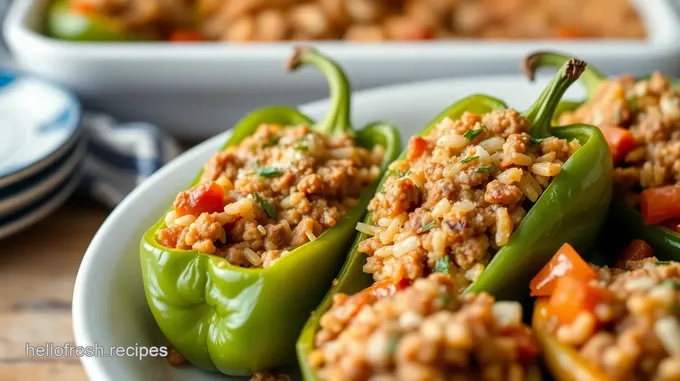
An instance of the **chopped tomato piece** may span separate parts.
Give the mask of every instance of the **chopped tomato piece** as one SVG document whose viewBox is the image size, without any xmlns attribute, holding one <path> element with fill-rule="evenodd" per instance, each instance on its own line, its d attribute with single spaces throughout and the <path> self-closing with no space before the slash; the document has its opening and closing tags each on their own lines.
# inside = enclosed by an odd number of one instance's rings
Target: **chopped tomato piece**
<svg viewBox="0 0 680 381">
<path fill-rule="evenodd" d="M 427 148 L 429 144 L 427 140 L 419 136 L 414 136 L 409 142 L 408 147 L 407 160 L 416 160 L 424 153 Z"/>
<path fill-rule="evenodd" d="M 174 203 L 175 210 L 178 216 L 189 215 L 199 215 L 202 213 L 210 213 L 222 211 L 224 207 L 224 198 L 225 192 L 223 187 L 214 182 L 207 182 L 199 185 L 188 191 L 183 192 L 178 195 Z"/>
<path fill-rule="evenodd" d="M 657 224 L 666 220 L 680 217 L 680 186 L 676 185 L 669 185 L 660 187 L 644 189 L 641 194 L 641 213 L 646 224 Z"/>
<path fill-rule="evenodd" d="M 580 312 L 585 311 L 592 312 L 597 304 L 608 297 L 608 291 L 602 288 L 593 286 L 587 281 L 570 276 L 565 276 L 558 279 L 553 292 L 548 301 L 548 313 L 557 319 L 561 324 L 569 324 L 577 317 Z"/>
<path fill-rule="evenodd" d="M 579 28 L 575 26 L 569 25 L 564 25 L 557 28 L 555 32 L 555 37 L 559 39 L 573 39 L 586 37 L 589 35 Z"/>
<path fill-rule="evenodd" d="M 196 31 L 179 29 L 171 32 L 170 37 L 169 35 L 169 40 L 173 42 L 201 42 L 207 40 L 205 36 L 201 33 Z"/>
<path fill-rule="evenodd" d="M 601 125 L 600 129 L 607 141 L 614 160 L 614 164 L 620 163 L 625 157 L 636 145 L 635 138 L 629 130 L 615 125 Z"/>
<path fill-rule="evenodd" d="M 556 253 L 552 258 L 539 272 L 530 282 L 531 296 L 550 296 L 555 288 L 557 280 L 564 276 L 570 276 L 580 280 L 586 282 L 592 279 L 598 279 L 597 275 L 592 269 L 588 263 L 584 261 L 571 245 L 565 243 Z"/>
<path fill-rule="evenodd" d="M 78 13 L 87 14 L 94 13 L 96 9 L 92 3 L 88 1 L 84 1 L 80 0 L 82 1 L 75 1 L 71 2 L 71 6 L 70 8 L 73 12 Z"/>
<path fill-rule="evenodd" d="M 369 287 L 355 294 L 347 299 L 344 304 L 350 304 L 351 308 L 350 316 L 355 316 L 361 309 L 365 305 L 374 303 L 376 300 L 393 295 L 397 292 L 404 289 L 410 285 L 411 281 L 408 279 L 401 279 L 397 281 L 391 280 L 386 280 L 375 283 Z"/>
<path fill-rule="evenodd" d="M 642 260 L 646 258 L 650 258 L 654 256 L 654 250 L 649 244 L 642 240 L 635 239 L 628 245 L 619 258 L 616 264 L 617 268 L 625 269 L 628 261 L 637 261 Z"/>
</svg>

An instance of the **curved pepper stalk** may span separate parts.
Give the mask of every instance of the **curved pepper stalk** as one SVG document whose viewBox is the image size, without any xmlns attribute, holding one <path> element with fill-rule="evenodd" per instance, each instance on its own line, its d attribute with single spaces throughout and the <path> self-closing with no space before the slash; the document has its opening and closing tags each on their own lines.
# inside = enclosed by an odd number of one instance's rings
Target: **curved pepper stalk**
<svg viewBox="0 0 680 381">
<path fill-rule="evenodd" d="M 607 233 L 602 236 L 614 241 L 609 246 L 613 245 L 622 249 L 632 239 L 641 239 L 651 244 L 655 249 L 656 255 L 662 260 L 680 260 L 680 234 L 664 226 L 656 225 L 649 225 L 644 222 L 641 213 L 627 203 L 622 198 L 614 196 L 606 223 Z M 579 80 L 586 87 L 587 99 L 582 102 L 562 102 L 555 114 L 554 118 L 558 118 L 561 113 L 573 110 L 582 104 L 592 99 L 601 81 L 607 78 L 603 73 L 589 66 L 585 70 Z M 526 58 L 523 67 L 528 78 L 533 79 L 536 71 L 545 66 L 552 67 L 559 67 L 570 59 L 566 56 L 553 52 L 539 52 L 530 55 Z M 675 88 L 680 88 L 680 82 L 674 79 L 670 80 Z M 621 250 L 612 250 L 611 253 L 619 253 Z M 620 239 L 625 237 L 625 241 Z"/>
<path fill-rule="evenodd" d="M 480 277 L 467 288 L 464 292 L 488 292 L 500 299 L 525 299 L 529 294 L 529 281 L 549 260 L 564 241 L 584 250 L 592 245 L 603 223 L 611 199 L 612 183 L 612 161 L 608 146 L 601 132 L 593 126 L 577 125 L 555 128 L 550 127 L 551 117 L 566 89 L 576 80 L 586 66 L 583 62 L 575 60 L 565 64 L 534 104 L 525 114 L 532 122 L 531 134 L 537 137 L 554 136 L 567 139 L 578 139 L 582 147 L 569 158 L 558 175 L 529 211 L 506 245 L 498 251 Z M 313 348 L 314 336 L 319 329 L 319 319 L 332 305 L 333 296 L 337 293 L 353 294 L 369 286 L 372 282 L 372 276 L 363 272 L 363 266 L 366 262 L 366 255 L 358 251 L 358 243 L 369 237 L 362 233 L 357 238 L 339 276 L 320 305 L 307 322 L 297 343 L 298 361 L 306 381 L 317 380 L 316 373 L 307 360 Z M 450 106 L 428 124 L 419 135 L 426 137 L 445 116 L 455 120 L 459 119 L 465 111 L 481 114 L 508 108 L 503 101 L 480 94 L 467 97 Z M 377 188 L 381 190 L 386 179 L 394 173 L 387 172 Z M 371 223 L 370 213 L 365 217 L 364 222 Z M 407 154 L 403 151 L 400 160 Z"/>
<path fill-rule="evenodd" d="M 295 342 L 302 327 L 311 312 L 323 297 L 346 257 L 347 250 L 355 235 L 355 226 L 364 214 L 377 185 L 367 188 L 357 205 L 332 228 L 327 230 L 315 240 L 297 248 L 268 268 L 245 268 L 232 265 L 224 258 L 192 251 L 166 248 L 156 241 L 155 232 L 164 225 L 163 218 L 146 232 L 141 241 L 140 254 L 142 271 L 147 301 L 159 327 L 172 346 L 191 363 L 206 370 L 215 370 L 232 375 L 244 375 L 289 364 L 295 360 Z M 385 155 L 380 169 L 383 173 L 396 157 L 401 147 L 399 135 L 393 126 L 382 123 L 374 123 L 358 131 L 352 131 L 349 122 L 349 92 L 344 75 L 335 63 L 311 50 L 297 51 L 303 63 L 317 66 L 328 78 L 333 95 L 328 116 L 320 124 L 314 124 L 310 119 L 291 107 L 281 106 L 266 107 L 248 115 L 235 127 L 225 147 L 238 144 L 264 123 L 273 123 L 285 126 L 307 124 L 322 132 L 352 132 L 358 145 L 369 148 L 379 144 L 385 147 Z"/>
<path fill-rule="evenodd" d="M 549 332 L 550 316 L 547 310 L 547 300 L 539 299 L 536 303 L 532 319 L 532 327 L 536 336 L 540 343 L 543 351 L 542 356 L 552 375 L 559 381 L 612 381 L 614 380 L 590 363 L 575 350 L 562 344 Z"/>
</svg>

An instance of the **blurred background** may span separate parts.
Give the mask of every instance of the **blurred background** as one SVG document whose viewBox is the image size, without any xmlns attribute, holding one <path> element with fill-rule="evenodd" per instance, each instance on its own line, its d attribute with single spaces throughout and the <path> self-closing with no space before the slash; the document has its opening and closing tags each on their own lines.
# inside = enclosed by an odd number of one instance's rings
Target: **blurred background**
<svg viewBox="0 0 680 381">
<path fill-rule="evenodd" d="M 611 74 L 621 73 L 646 74 L 657 69 L 676 76 L 680 71 L 680 23 L 677 0 L 19 0 L 0 0 L 2 43 L 0 55 L 0 328 L 0 380 L 85 380 L 78 358 L 26 358 L 26 343 L 62 345 L 73 340 L 71 324 L 71 297 L 77 269 L 87 246 L 106 216 L 129 192 L 161 166 L 191 146 L 231 127 L 245 112 L 270 103 L 298 104 L 326 97 L 327 87 L 318 74 L 308 71 L 288 76 L 283 67 L 293 45 L 314 45 L 346 67 L 355 90 L 412 81 L 471 75 L 518 74 L 522 56 L 539 49 L 563 50 L 584 59 Z"/>
</svg>

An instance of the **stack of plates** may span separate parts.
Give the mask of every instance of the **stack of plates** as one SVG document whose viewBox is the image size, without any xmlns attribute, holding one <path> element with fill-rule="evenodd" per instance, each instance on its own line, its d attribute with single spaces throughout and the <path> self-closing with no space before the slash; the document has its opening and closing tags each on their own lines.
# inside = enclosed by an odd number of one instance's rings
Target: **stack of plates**
<svg viewBox="0 0 680 381">
<path fill-rule="evenodd" d="M 66 201 L 79 183 L 82 173 L 81 169 L 87 146 L 80 125 L 81 109 L 78 100 L 69 92 L 46 81 L 7 69 L 0 69 L 0 240 L 44 218 Z"/>
</svg>

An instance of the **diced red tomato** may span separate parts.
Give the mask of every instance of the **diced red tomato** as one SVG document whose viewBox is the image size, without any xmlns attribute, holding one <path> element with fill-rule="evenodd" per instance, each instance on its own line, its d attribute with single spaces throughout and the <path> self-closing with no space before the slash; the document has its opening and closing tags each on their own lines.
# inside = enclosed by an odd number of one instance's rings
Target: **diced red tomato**
<svg viewBox="0 0 680 381">
<path fill-rule="evenodd" d="M 199 185 L 188 191 L 183 192 L 178 195 L 174 203 L 175 210 L 178 216 L 189 215 L 199 215 L 202 213 L 210 213 L 222 211 L 224 207 L 224 200 L 225 192 L 223 187 L 214 182 L 207 182 Z"/>
<path fill-rule="evenodd" d="M 641 194 L 641 198 L 640 203 L 642 216 L 646 224 L 657 224 L 667 220 L 680 217 L 680 186 L 676 185 L 669 185 L 660 187 L 644 189 Z"/>
<path fill-rule="evenodd" d="M 587 37 L 587 33 L 579 28 L 575 26 L 569 25 L 564 25 L 557 28 L 555 32 L 555 37 L 559 39 L 573 39 Z"/>
<path fill-rule="evenodd" d="M 571 276 L 584 282 L 598 278 L 597 274 L 591 268 L 588 263 L 584 261 L 571 245 L 565 243 L 556 253 L 552 258 L 539 272 L 530 282 L 531 296 L 550 296 L 555 288 L 558 279 L 565 276 Z"/>
<path fill-rule="evenodd" d="M 408 146 L 407 160 L 417 160 L 426 150 L 429 144 L 427 140 L 419 136 L 415 136 L 410 139 Z"/>
<path fill-rule="evenodd" d="M 351 306 L 350 316 L 355 316 L 360 311 L 363 306 L 374 303 L 376 300 L 393 295 L 397 292 L 404 289 L 410 285 L 411 281 L 408 279 L 401 279 L 397 281 L 391 280 L 386 280 L 375 283 L 369 287 L 349 297 L 343 304 Z"/>
<path fill-rule="evenodd" d="M 650 258 L 654 256 L 654 250 L 649 244 L 642 240 L 636 239 L 629 244 L 623 252 L 617 261 L 616 266 L 618 268 L 625 269 L 628 261 L 637 261 L 642 260 L 646 258 Z"/>
<path fill-rule="evenodd" d="M 77 13 L 88 14 L 94 13 L 96 9 L 95 8 L 93 4 L 89 1 L 84 1 L 80 0 L 82 1 L 72 1 L 70 4 L 70 8 L 73 12 Z"/>
<path fill-rule="evenodd" d="M 635 139 L 629 130 L 615 125 L 601 125 L 600 129 L 607 141 L 611 151 L 615 165 L 621 162 L 625 157 L 636 145 Z"/>
<path fill-rule="evenodd" d="M 562 324 L 569 324 L 577 317 L 580 312 L 585 311 L 592 312 L 597 304 L 608 297 L 609 292 L 605 289 L 593 286 L 587 281 L 570 276 L 559 277 L 556 283 L 555 288 L 548 301 L 548 313 L 555 318 Z"/>
<path fill-rule="evenodd" d="M 201 33 L 196 31 L 179 29 L 171 32 L 169 39 L 172 42 L 201 42 L 207 40 L 205 36 Z"/>
</svg>

